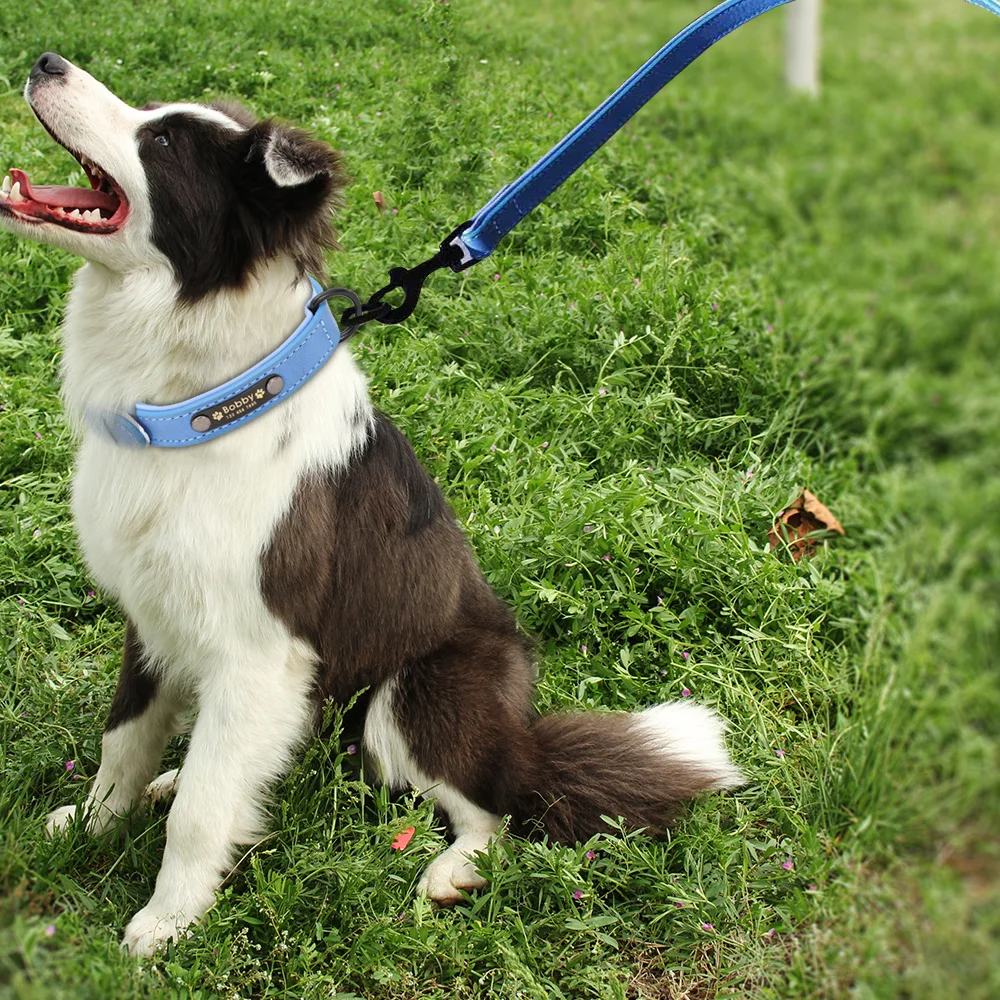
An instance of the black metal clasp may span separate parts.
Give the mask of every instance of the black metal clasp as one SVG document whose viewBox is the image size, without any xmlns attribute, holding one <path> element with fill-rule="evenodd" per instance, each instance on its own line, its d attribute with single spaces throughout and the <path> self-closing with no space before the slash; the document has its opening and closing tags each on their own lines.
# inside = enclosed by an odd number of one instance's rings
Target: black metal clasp
<svg viewBox="0 0 1000 1000">
<path fill-rule="evenodd" d="M 477 261 L 466 258 L 461 247 L 453 241 L 471 224 L 467 221 L 456 228 L 440 245 L 438 252 L 428 260 L 410 269 L 398 267 L 389 270 L 390 283 L 378 290 L 364 306 L 365 311 L 379 307 L 388 307 L 384 314 L 377 317 L 383 324 L 399 323 L 410 316 L 418 303 L 423 285 L 428 276 L 437 270 L 447 267 L 456 272 L 466 269 Z M 397 288 L 404 292 L 403 302 L 394 307 L 382 300 Z"/>
<path fill-rule="evenodd" d="M 347 288 L 327 289 L 315 296 L 309 303 L 309 308 L 314 311 L 324 301 L 333 297 L 344 297 L 351 301 L 352 307 L 343 314 L 340 322 L 341 340 L 346 340 L 366 323 L 375 320 L 384 324 L 399 323 L 410 316 L 418 303 L 423 285 L 428 276 L 437 270 L 447 267 L 456 272 L 464 270 L 478 262 L 466 254 L 456 240 L 469 225 L 468 220 L 456 228 L 440 245 L 438 252 L 430 259 L 412 268 L 393 267 L 389 272 L 389 283 L 372 295 L 366 303 L 362 304 L 358 295 Z M 395 290 L 403 290 L 404 300 L 396 307 L 384 299 Z"/>
</svg>

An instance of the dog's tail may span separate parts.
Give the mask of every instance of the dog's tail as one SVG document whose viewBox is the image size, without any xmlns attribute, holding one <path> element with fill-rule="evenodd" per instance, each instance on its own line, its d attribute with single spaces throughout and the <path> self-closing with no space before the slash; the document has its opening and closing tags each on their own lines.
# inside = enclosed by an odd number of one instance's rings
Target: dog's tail
<svg viewBox="0 0 1000 1000">
<path fill-rule="evenodd" d="M 562 713 L 537 719 L 531 728 L 534 765 L 527 768 L 509 785 L 505 811 L 511 814 L 515 832 L 529 833 L 540 828 L 553 841 L 573 843 L 610 829 L 602 817 L 622 817 L 629 828 L 660 832 L 681 804 L 700 793 L 736 787 L 745 782 L 742 773 L 731 761 L 723 739 L 725 724 L 711 709 L 689 702 L 664 703 L 638 713 Z"/>
</svg>

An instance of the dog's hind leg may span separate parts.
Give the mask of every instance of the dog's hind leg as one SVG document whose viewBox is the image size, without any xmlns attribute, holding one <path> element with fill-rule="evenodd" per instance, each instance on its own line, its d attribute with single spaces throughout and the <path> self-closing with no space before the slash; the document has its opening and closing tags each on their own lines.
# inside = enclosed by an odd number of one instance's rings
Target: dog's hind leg
<svg viewBox="0 0 1000 1000">
<path fill-rule="evenodd" d="M 255 842 L 262 834 L 264 811 L 262 802 L 268 785 L 287 770 L 295 747 L 307 733 L 313 718 L 312 686 L 315 660 L 310 651 L 286 637 L 265 643 L 256 635 L 256 642 L 228 650 L 224 662 L 213 663 L 200 684 L 198 716 L 192 732 L 189 750 L 176 782 L 177 793 L 167 821 L 167 843 L 152 899 L 129 921 L 122 944 L 134 955 L 149 955 L 162 941 L 175 940 L 203 915 L 234 858 L 236 845 Z"/>
<path fill-rule="evenodd" d="M 87 829 L 93 833 L 101 833 L 125 816 L 138 802 L 160 762 L 168 739 L 177 731 L 178 703 L 163 687 L 146 662 L 142 646 L 134 626 L 130 623 L 127 628 L 123 659 L 118 684 L 102 741 L 102 759 L 96 778 L 83 807 L 87 815 Z M 48 815 L 46 827 L 50 834 L 67 826 L 76 815 L 77 806 L 63 806 Z"/>
<path fill-rule="evenodd" d="M 501 824 L 501 818 L 475 804 L 448 782 L 425 773 L 417 762 L 400 727 L 396 707 L 398 694 L 397 681 L 384 683 L 371 700 L 366 721 L 364 736 L 365 749 L 378 761 L 383 781 L 391 787 L 399 788 L 411 785 L 437 804 L 445 813 L 456 838 L 452 845 L 432 862 L 422 875 L 416 891 L 442 905 L 451 905 L 462 900 L 462 892 L 480 888 L 486 884 L 486 879 L 478 873 L 473 855 L 488 848 L 490 839 Z"/>
<path fill-rule="evenodd" d="M 462 899 L 462 891 L 482 887 L 486 881 L 477 871 L 473 855 L 486 849 L 501 824 L 502 787 L 512 768 L 511 754 L 517 755 L 528 713 L 533 670 L 517 636 L 485 635 L 468 644 L 450 646 L 413 665 L 378 690 L 371 701 L 365 731 L 365 747 L 378 760 L 384 781 L 395 788 L 411 784 L 439 805 L 446 814 L 456 838 L 453 844 L 426 869 L 417 890 L 444 906 Z"/>
</svg>

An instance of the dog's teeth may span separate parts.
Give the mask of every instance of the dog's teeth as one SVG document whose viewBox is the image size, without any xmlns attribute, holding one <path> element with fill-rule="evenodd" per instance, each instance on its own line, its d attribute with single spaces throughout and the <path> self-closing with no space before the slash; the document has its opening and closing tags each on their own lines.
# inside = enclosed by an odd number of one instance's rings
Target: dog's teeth
<svg viewBox="0 0 1000 1000">
<path fill-rule="evenodd" d="M 11 179 L 9 175 L 5 175 L 2 182 L 2 192 L 5 196 L 9 194 L 11 189 Z"/>
<path fill-rule="evenodd" d="M 15 202 L 22 202 L 25 200 L 20 191 L 20 187 L 19 182 L 14 182 L 11 188 L 9 198 Z"/>
<path fill-rule="evenodd" d="M 70 218 L 75 218 L 79 219 L 81 217 L 81 213 L 79 209 L 75 209 L 68 213 Z"/>
<path fill-rule="evenodd" d="M 100 212 L 96 209 L 83 212 L 83 218 L 91 222 L 101 221 Z"/>
</svg>

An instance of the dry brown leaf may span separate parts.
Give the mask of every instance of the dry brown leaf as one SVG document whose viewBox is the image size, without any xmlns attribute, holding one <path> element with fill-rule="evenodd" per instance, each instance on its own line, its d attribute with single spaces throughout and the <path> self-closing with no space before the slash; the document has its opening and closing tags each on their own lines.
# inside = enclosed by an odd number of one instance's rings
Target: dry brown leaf
<svg viewBox="0 0 1000 1000">
<path fill-rule="evenodd" d="M 808 490 L 804 490 L 795 502 L 780 513 L 768 535 L 771 551 L 788 544 L 793 561 L 798 562 L 804 557 L 810 557 L 815 554 L 818 543 L 823 541 L 822 532 L 835 532 L 845 536 L 844 528 L 824 504 Z"/>
<path fill-rule="evenodd" d="M 384 196 L 381 191 L 373 191 L 373 199 L 377 208 L 380 213 L 384 211 L 386 207 L 386 202 Z"/>
</svg>

